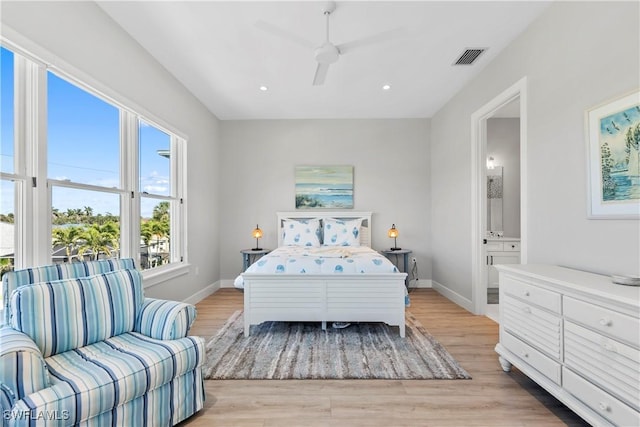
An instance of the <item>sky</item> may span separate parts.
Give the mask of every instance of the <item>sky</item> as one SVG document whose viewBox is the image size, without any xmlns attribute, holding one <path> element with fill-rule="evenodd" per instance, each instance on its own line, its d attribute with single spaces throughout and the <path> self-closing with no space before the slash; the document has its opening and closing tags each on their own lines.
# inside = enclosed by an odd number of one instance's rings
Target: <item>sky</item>
<svg viewBox="0 0 640 427">
<path fill-rule="evenodd" d="M 119 158 L 119 109 L 75 86 L 48 71 L 47 76 L 47 112 L 48 178 L 101 186 L 112 188 L 120 186 Z M 169 150 L 171 137 L 158 129 L 140 121 L 139 131 L 140 156 L 140 191 L 161 195 L 170 195 L 170 160 L 158 154 L 158 150 Z M 14 173 L 13 160 L 14 117 L 13 94 L 13 54 L 1 47 L 0 60 L 0 164 L 3 172 Z M 62 211 L 90 206 L 95 214 L 119 214 L 119 197 L 114 194 L 58 187 L 52 191 L 52 206 Z M 10 184 L 4 180 L 0 190 L 0 213 L 13 212 L 13 191 Z M 142 203 L 142 217 L 150 217 L 157 200 Z"/>
</svg>

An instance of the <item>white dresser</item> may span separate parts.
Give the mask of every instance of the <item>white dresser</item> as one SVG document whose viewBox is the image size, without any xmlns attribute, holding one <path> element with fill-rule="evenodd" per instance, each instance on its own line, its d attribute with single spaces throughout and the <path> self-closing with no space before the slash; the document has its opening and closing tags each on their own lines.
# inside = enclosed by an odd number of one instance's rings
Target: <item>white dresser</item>
<svg viewBox="0 0 640 427">
<path fill-rule="evenodd" d="M 613 284 L 609 277 L 550 265 L 499 265 L 500 313 L 500 340 L 496 348 L 502 368 L 509 372 L 512 364 L 557 398 L 592 425 L 640 426 L 640 288 Z"/>
</svg>

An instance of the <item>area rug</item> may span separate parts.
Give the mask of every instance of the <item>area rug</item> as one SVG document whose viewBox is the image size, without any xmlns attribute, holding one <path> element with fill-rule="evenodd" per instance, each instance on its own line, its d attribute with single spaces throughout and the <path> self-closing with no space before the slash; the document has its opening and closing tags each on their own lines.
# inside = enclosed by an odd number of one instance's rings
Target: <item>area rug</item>
<svg viewBox="0 0 640 427">
<path fill-rule="evenodd" d="M 390 327 L 383 323 L 355 323 L 345 329 L 334 329 L 329 322 L 327 330 L 322 330 L 319 322 L 266 322 L 251 327 L 251 336 L 245 338 L 243 334 L 243 320 L 242 311 L 237 311 L 228 320 L 219 332 L 206 345 L 206 360 L 203 370 L 204 379 L 470 379 L 469 374 L 461 367 L 441 344 L 431 336 L 412 314 L 406 312 L 406 338 L 400 338 L 397 327 Z"/>
</svg>

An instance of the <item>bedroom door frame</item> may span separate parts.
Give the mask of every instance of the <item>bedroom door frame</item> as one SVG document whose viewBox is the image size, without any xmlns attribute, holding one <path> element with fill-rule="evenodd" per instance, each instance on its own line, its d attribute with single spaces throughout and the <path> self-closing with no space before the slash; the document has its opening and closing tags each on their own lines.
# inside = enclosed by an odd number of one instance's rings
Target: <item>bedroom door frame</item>
<svg viewBox="0 0 640 427">
<path fill-rule="evenodd" d="M 474 112 L 471 117 L 471 238 L 472 248 L 471 271 L 473 312 L 477 315 L 485 314 L 487 299 L 487 276 L 483 253 L 483 240 L 486 233 L 486 184 L 487 120 L 505 105 L 519 98 L 520 118 L 520 182 L 521 200 L 520 204 L 521 216 L 521 264 L 527 264 L 528 231 L 527 206 L 528 196 L 527 169 L 527 76 L 521 79 Z"/>
</svg>

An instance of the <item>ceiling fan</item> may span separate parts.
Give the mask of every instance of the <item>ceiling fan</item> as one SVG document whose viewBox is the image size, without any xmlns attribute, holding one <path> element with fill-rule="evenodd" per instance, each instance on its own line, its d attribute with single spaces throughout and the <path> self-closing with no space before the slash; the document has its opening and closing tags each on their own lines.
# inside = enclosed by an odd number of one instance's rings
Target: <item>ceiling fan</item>
<svg viewBox="0 0 640 427">
<path fill-rule="evenodd" d="M 386 41 L 396 37 L 405 31 L 401 28 L 394 29 L 349 42 L 336 45 L 330 41 L 329 32 L 329 20 L 330 16 L 336 9 L 336 2 L 332 1 L 327 1 L 322 9 L 323 14 L 326 18 L 326 37 L 324 42 L 319 46 L 297 35 L 268 23 L 263 21 L 257 21 L 256 26 L 261 29 L 299 44 L 314 50 L 314 55 L 317 65 L 313 81 L 313 85 L 323 85 L 330 65 L 336 62 L 340 56 L 350 52 L 354 49 L 377 43 Z"/>
</svg>

